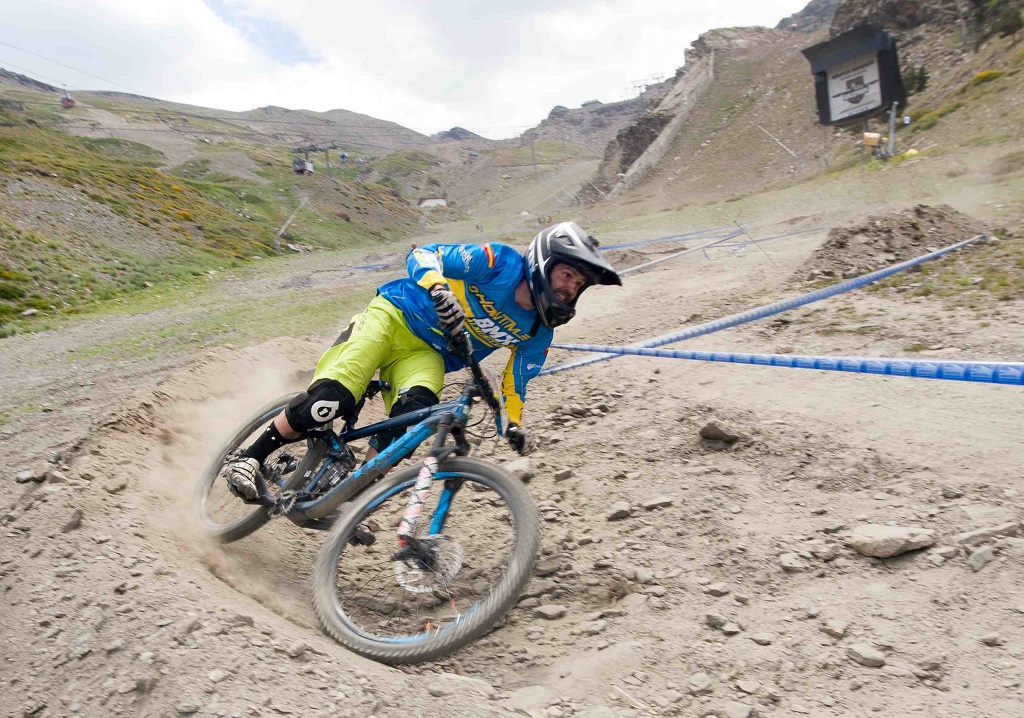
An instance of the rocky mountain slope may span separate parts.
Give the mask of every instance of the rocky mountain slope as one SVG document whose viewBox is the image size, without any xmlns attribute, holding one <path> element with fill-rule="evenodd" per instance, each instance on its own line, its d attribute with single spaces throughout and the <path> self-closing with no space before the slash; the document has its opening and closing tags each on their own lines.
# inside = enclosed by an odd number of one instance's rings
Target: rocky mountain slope
<svg viewBox="0 0 1024 718">
<path fill-rule="evenodd" d="M 829 29 L 836 11 L 842 0 L 811 0 L 805 8 L 791 16 L 785 18 L 777 24 L 776 29 L 789 30 L 800 32 L 816 32 Z"/>
<path fill-rule="evenodd" d="M 631 124 L 662 99 L 673 83 L 667 80 L 647 86 L 636 98 L 612 103 L 603 103 L 599 101 L 591 101 L 578 108 L 556 106 L 539 125 L 524 132 L 521 138 L 526 141 L 539 140 L 562 141 L 601 150 L 623 129 Z"/>
<path fill-rule="evenodd" d="M 718 198 L 731 199 L 770 187 L 858 167 L 863 160 L 860 138 L 863 125 L 847 129 L 821 127 L 817 122 L 812 80 L 807 63 L 800 50 L 827 37 L 823 31 L 810 34 L 752 28 L 708 33 L 695 44 L 688 57 L 690 67 L 714 54 L 713 80 L 704 90 L 691 83 L 700 99 L 668 113 L 652 110 L 610 143 L 595 183 L 605 192 L 590 192 L 586 200 L 597 203 L 622 194 L 629 213 Z M 955 148 L 967 152 L 972 143 L 1000 142 L 1009 146 L 1020 139 L 1020 104 L 1011 98 L 1023 88 L 1020 72 L 1024 58 L 1017 43 L 1023 34 L 997 31 L 997 6 L 983 10 L 963 3 L 894 3 L 848 0 L 836 6 L 830 32 L 838 33 L 867 20 L 889 29 L 896 37 L 906 81 L 926 74 L 925 87 L 913 87 L 907 112 L 912 124 L 897 126 L 899 149 Z M 868 129 L 886 132 L 884 115 L 869 121 Z M 814 5 L 812 15 L 822 21 L 827 7 Z"/>
<path fill-rule="evenodd" d="M 319 112 L 271 106 L 240 112 L 234 112 L 194 106 L 116 92 L 78 92 L 78 98 L 91 105 L 137 121 L 156 120 L 184 133 L 192 129 L 200 136 L 204 130 L 216 138 L 218 132 L 243 132 L 255 138 L 262 138 L 266 143 L 307 144 L 332 143 L 360 148 L 364 153 L 424 147 L 430 138 L 395 123 L 342 109 Z"/>
</svg>

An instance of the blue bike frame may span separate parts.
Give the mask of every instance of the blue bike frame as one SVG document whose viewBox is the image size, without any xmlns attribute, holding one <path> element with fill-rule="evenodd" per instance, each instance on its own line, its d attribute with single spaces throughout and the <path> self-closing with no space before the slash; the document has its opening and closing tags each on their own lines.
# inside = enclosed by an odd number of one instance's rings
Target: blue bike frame
<svg viewBox="0 0 1024 718">
<path fill-rule="evenodd" d="M 464 394 L 458 399 L 360 428 L 347 428 L 340 433 L 328 432 L 332 450 L 340 451 L 347 442 L 369 437 L 391 429 L 410 428 L 407 432 L 398 438 L 371 460 L 353 470 L 351 474 L 325 494 L 314 499 L 296 502 L 286 516 L 298 525 L 313 524 L 331 514 L 340 504 L 356 495 L 413 452 L 424 440 L 437 433 L 438 427 L 445 417 L 450 417 L 455 423 L 463 424 L 468 420 L 472 399 L 471 395 Z M 447 487 L 439 498 L 438 508 L 431 520 L 431 529 L 442 527 L 454 492 Z M 328 457 L 298 493 L 309 495 L 337 459 Z"/>
</svg>

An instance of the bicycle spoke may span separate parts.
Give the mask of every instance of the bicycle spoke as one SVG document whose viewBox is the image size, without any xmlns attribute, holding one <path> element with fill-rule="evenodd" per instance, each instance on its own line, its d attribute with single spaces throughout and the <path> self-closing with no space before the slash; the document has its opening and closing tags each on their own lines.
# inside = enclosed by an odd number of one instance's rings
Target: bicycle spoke
<svg viewBox="0 0 1024 718">
<path fill-rule="evenodd" d="M 360 586 L 348 595 L 351 596 L 360 591 L 368 584 L 372 581 L 384 571 L 385 571 L 387 567 L 385 567 L 376 572 L 373 576 Z"/>
<path fill-rule="evenodd" d="M 379 593 L 386 588 L 388 588 L 390 584 L 386 583 L 381 587 L 375 593 L 360 606 L 360 608 L 365 608 L 370 602 L 374 600 Z"/>
<path fill-rule="evenodd" d="M 385 631 L 390 624 L 394 617 L 400 613 L 402 608 L 405 604 L 406 597 L 408 594 L 408 592 L 402 591 L 402 597 L 401 601 L 395 611 L 393 612 L 384 625 L 381 630 Z"/>
</svg>

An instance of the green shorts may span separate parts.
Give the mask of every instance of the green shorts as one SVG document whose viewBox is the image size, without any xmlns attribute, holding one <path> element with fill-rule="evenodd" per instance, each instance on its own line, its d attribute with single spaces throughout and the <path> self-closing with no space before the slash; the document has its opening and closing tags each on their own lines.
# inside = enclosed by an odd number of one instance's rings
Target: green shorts
<svg viewBox="0 0 1024 718">
<path fill-rule="evenodd" d="M 317 364 L 313 380 L 334 379 L 346 387 L 358 401 L 363 395 L 375 372 L 380 369 L 380 379 L 389 383 L 392 390 L 382 393 L 388 413 L 400 392 L 415 386 L 427 387 L 439 397 L 443 387 L 444 375 L 444 361 L 441 355 L 411 332 L 401 311 L 381 296 L 377 296 L 369 304 L 365 311 L 355 317 L 333 346 L 324 353 Z"/>
</svg>

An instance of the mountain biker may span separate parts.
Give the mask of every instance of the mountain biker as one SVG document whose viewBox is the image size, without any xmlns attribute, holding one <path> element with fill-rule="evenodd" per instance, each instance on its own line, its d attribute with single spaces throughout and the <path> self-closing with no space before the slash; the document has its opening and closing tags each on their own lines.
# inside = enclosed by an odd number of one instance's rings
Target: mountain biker
<svg viewBox="0 0 1024 718">
<path fill-rule="evenodd" d="M 467 328 L 473 353 L 478 361 L 503 345 L 511 351 L 501 385 L 509 420 L 506 438 L 512 448 L 524 455 L 532 446 L 521 422 L 527 382 L 541 371 L 555 328 L 572 320 L 580 293 L 593 284 L 622 285 L 617 273 L 597 251 L 597 242 L 574 222 L 564 222 L 543 229 L 532 241 L 525 257 L 512 247 L 499 244 L 469 245 L 433 244 L 414 248 L 407 257 L 408 277 L 384 284 L 362 314 L 357 315 L 318 362 L 311 385 L 288 405 L 249 447 L 227 457 L 223 472 L 230 488 L 249 499 L 258 497 L 256 475 L 271 452 L 336 418 L 350 419 L 375 372 L 391 386 L 382 393 L 391 418 L 437 404 L 445 373 L 465 368 L 465 360 L 449 346 L 448 338 Z M 374 436 L 367 461 L 404 431 L 400 428 L 389 435 Z"/>
</svg>

